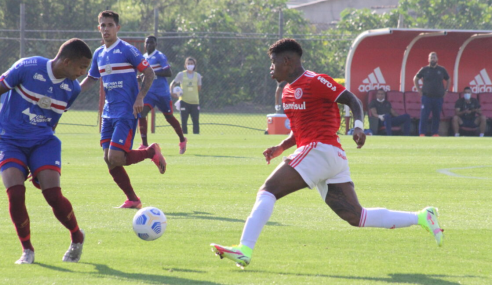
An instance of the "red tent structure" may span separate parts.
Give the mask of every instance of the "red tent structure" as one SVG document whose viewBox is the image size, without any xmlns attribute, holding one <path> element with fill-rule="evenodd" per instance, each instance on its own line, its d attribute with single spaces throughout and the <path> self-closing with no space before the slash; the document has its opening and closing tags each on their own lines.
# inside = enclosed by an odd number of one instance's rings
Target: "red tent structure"
<svg viewBox="0 0 492 285">
<path fill-rule="evenodd" d="M 476 30 L 446 30 L 424 29 L 387 29 L 369 30 L 364 32 L 357 37 L 352 44 L 346 62 L 345 86 L 359 98 L 367 110 L 367 97 L 368 91 L 382 88 L 387 91 L 396 90 L 401 92 L 416 91 L 413 82 L 413 78 L 420 68 L 428 64 L 428 54 L 433 51 L 437 52 L 439 60 L 438 64 L 445 67 L 451 78 L 450 91 L 459 92 L 466 86 L 471 86 L 473 93 L 492 93 L 492 82 L 489 74 L 492 70 L 492 31 Z"/>
</svg>

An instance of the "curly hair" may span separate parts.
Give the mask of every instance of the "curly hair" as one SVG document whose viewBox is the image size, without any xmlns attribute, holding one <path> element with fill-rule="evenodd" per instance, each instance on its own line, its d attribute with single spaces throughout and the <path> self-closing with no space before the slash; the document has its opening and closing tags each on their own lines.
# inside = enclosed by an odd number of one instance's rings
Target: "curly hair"
<svg viewBox="0 0 492 285">
<path fill-rule="evenodd" d="M 291 51 L 289 52 L 294 52 L 300 56 L 298 57 L 301 57 L 303 52 L 302 49 L 301 45 L 294 39 L 290 38 L 285 38 L 279 40 L 273 44 L 269 47 L 268 54 L 270 55 L 273 53 L 278 54 L 284 52 Z"/>
</svg>

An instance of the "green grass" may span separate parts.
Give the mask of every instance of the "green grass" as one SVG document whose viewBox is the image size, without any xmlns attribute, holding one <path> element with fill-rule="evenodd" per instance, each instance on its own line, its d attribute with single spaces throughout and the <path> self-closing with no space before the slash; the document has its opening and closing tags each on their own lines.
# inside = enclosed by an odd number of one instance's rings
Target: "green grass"
<svg viewBox="0 0 492 285">
<path fill-rule="evenodd" d="M 80 264 L 68 264 L 60 261 L 70 242 L 68 232 L 55 218 L 39 191 L 28 184 L 27 205 L 31 219 L 32 239 L 36 252 L 36 265 L 13 265 L 22 252 L 9 215 L 6 195 L 0 195 L 0 284 L 298 284 L 419 284 L 423 285 L 492 284 L 492 214 L 492 170 L 490 138 L 418 137 L 369 137 L 365 148 L 357 149 L 349 136 L 343 136 L 342 140 L 349 159 L 352 176 L 361 204 L 366 207 L 383 207 L 396 210 L 415 211 L 429 205 L 439 206 L 446 237 L 444 247 L 438 249 L 432 236 L 417 226 L 393 230 L 352 227 L 342 221 L 324 204 L 316 190 L 301 190 L 278 201 L 271 219 L 260 237 L 250 266 L 243 271 L 227 260 L 221 260 L 210 251 L 209 244 L 213 242 L 228 245 L 238 243 L 244 223 L 255 201 L 256 191 L 281 159 L 275 159 L 271 165 L 266 165 L 261 154 L 264 149 L 281 141 L 285 136 L 266 136 L 262 134 L 230 135 L 211 134 L 189 135 L 188 152 L 184 155 L 178 155 L 177 137 L 169 129 L 162 133 L 158 128 L 158 134 L 150 134 L 150 140 L 159 142 L 168 161 L 168 171 L 162 176 L 150 161 L 126 167 L 137 193 L 145 206 L 155 206 L 163 210 L 169 219 L 167 229 L 162 238 L 152 242 L 140 241 L 130 227 L 135 210 L 113 209 L 124 201 L 124 195 L 113 182 L 103 162 L 97 134 L 81 134 L 59 131 L 63 146 L 62 190 L 73 204 L 80 225 L 86 232 L 86 243 Z M 458 176 L 442 174 L 439 169 L 447 169 Z"/>
</svg>

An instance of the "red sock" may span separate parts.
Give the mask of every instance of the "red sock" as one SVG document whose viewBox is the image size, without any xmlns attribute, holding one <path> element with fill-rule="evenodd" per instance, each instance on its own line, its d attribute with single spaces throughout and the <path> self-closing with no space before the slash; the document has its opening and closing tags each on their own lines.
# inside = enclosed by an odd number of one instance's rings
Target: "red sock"
<svg viewBox="0 0 492 285">
<path fill-rule="evenodd" d="M 126 161 L 125 165 L 129 165 L 137 163 L 142 161 L 147 158 L 151 158 L 155 155 L 155 150 L 152 148 L 146 148 L 148 149 L 136 150 L 130 150 L 130 151 L 126 153 Z"/>
<path fill-rule="evenodd" d="M 70 202 L 61 192 L 61 187 L 52 187 L 54 188 L 49 188 L 42 191 L 46 201 L 52 208 L 54 214 L 57 219 L 71 232 L 72 242 L 77 243 L 83 243 L 83 236 L 80 230 L 74 213 L 73 208 Z"/>
<path fill-rule="evenodd" d="M 130 179 L 124 168 L 125 167 L 119 166 L 109 170 L 110 173 L 116 183 L 125 194 L 130 201 L 137 201 L 139 200 L 135 193 L 131 184 Z"/>
<path fill-rule="evenodd" d="M 172 115 L 164 115 L 167 121 L 174 129 L 176 133 L 179 137 L 181 142 L 185 141 L 185 137 L 184 137 L 182 129 L 180 124 L 178 120 Z"/>
<path fill-rule="evenodd" d="M 142 140 L 142 144 L 145 146 L 148 146 L 147 137 L 147 129 L 148 127 L 147 118 L 142 117 L 142 118 L 139 119 L 139 128 Z"/>
<path fill-rule="evenodd" d="M 30 240 L 30 222 L 25 203 L 25 193 L 26 189 L 24 185 L 15 185 L 7 189 L 7 193 L 9 201 L 9 210 L 12 221 L 13 222 L 17 232 L 17 234 L 22 245 L 23 249 L 29 249 L 34 251 L 33 247 Z"/>
</svg>

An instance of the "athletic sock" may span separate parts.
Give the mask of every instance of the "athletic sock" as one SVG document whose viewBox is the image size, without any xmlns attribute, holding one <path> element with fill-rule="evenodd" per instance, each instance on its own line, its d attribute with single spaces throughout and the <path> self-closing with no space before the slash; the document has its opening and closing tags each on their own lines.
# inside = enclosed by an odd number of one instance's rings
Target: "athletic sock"
<svg viewBox="0 0 492 285">
<path fill-rule="evenodd" d="M 24 185 L 14 185 L 16 186 L 9 187 L 6 191 L 8 196 L 9 202 L 9 211 L 11 219 L 14 224 L 19 239 L 22 245 L 23 249 L 29 249 L 34 251 L 33 247 L 30 240 L 30 220 L 27 211 L 25 203 L 25 193 L 26 189 Z"/>
<path fill-rule="evenodd" d="M 71 232 L 72 242 L 77 243 L 83 243 L 83 236 L 80 230 L 74 213 L 73 208 L 69 200 L 65 197 L 63 195 L 60 187 L 52 187 L 54 188 L 49 188 L 42 191 L 44 197 L 47 202 L 52 208 L 54 214 L 57 219 Z"/>
<path fill-rule="evenodd" d="M 139 119 L 139 128 L 142 140 L 142 144 L 145 146 L 148 146 L 147 137 L 147 132 L 148 124 L 146 116 L 144 119 L 143 117 Z"/>
<path fill-rule="evenodd" d="M 243 245 L 247 246 L 252 249 L 254 249 L 255 245 L 264 226 L 268 221 L 273 211 L 273 208 L 276 201 L 276 197 L 271 193 L 266 191 L 262 191 L 257 194 L 257 198 L 254 206 L 250 215 L 247 219 L 244 227 L 240 242 Z"/>
<path fill-rule="evenodd" d="M 393 211 L 382 208 L 362 208 L 361 218 L 360 220 L 359 227 L 375 227 L 391 229 L 405 227 L 407 227 L 418 224 L 418 217 L 417 213 L 411 212 Z"/>
<path fill-rule="evenodd" d="M 185 138 L 180 124 L 178 120 L 172 115 L 165 115 L 165 117 L 167 121 L 174 129 L 177 135 L 179 136 L 180 142 L 184 142 L 185 140 Z"/>
<path fill-rule="evenodd" d="M 125 194 L 126 195 L 128 200 L 133 201 L 137 201 L 139 200 L 134 191 L 131 184 L 130 179 L 123 166 L 119 166 L 109 170 L 110 173 L 116 183 Z"/>
<path fill-rule="evenodd" d="M 155 155 L 155 150 L 152 148 L 146 148 L 148 149 L 136 150 L 130 150 L 130 151 L 126 153 L 126 161 L 125 165 L 131 165 L 142 161 L 146 159 L 147 158 L 151 158 Z"/>
</svg>

